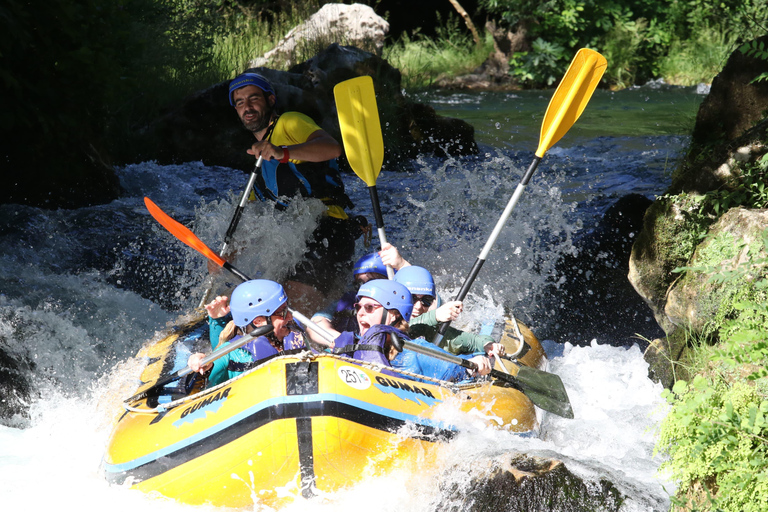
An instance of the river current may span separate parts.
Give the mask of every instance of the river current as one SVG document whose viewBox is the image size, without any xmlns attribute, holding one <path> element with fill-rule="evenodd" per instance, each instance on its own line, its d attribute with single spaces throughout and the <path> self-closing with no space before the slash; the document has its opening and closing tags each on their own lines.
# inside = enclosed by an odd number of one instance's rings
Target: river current
<svg viewBox="0 0 768 512">
<path fill-rule="evenodd" d="M 205 284 L 206 260 L 167 234 L 148 214 L 142 201 L 146 195 L 217 251 L 247 176 L 240 171 L 191 163 L 165 166 L 146 162 L 117 169 L 126 194 L 112 203 L 74 210 L 49 211 L 17 205 L 0 205 L 0 365 L 16 391 L 5 393 L 0 421 L 0 498 L 7 510 L 51 510 L 70 505 L 82 510 L 153 511 L 203 510 L 105 483 L 98 466 L 122 399 L 134 392 L 142 362 L 134 357 L 138 350 L 197 304 Z M 431 511 L 452 483 L 461 483 L 471 468 L 508 452 L 524 452 L 562 460 L 577 475 L 591 482 L 610 480 L 627 498 L 622 511 L 667 510 L 674 485 L 657 471 L 662 459 L 653 453 L 656 428 L 666 412 L 660 385 L 649 380 L 641 349 L 659 332 L 647 307 L 606 311 L 607 322 L 569 327 L 560 320 L 575 303 L 567 295 L 580 288 L 588 298 L 592 282 L 574 267 L 561 264 L 564 257 L 578 257 L 582 241 L 597 228 L 604 212 L 621 197 L 634 192 L 651 199 L 667 187 L 671 171 L 684 150 L 701 95 L 697 90 L 648 86 L 620 92 L 598 91 L 575 126 L 546 155 L 496 243 L 468 297 L 464 313 L 455 324 L 472 330 L 489 318 L 512 312 L 539 334 L 550 357 L 550 371 L 562 376 L 576 415 L 572 421 L 545 414 L 539 438 L 522 438 L 477 425 L 469 418 L 455 418 L 465 429 L 447 450 L 444 467 L 438 475 L 421 475 L 418 470 L 372 478 L 344 492 L 289 506 L 289 510 Z M 444 298 L 455 295 L 534 154 L 541 121 L 552 91 L 514 93 L 427 93 L 414 99 L 432 104 L 441 114 L 464 119 L 475 126 L 480 155 L 445 159 L 425 158 L 388 164 L 376 181 L 388 237 L 411 262 L 431 268 Z M 296 201 L 282 213 L 265 204 L 250 203 L 236 235 L 242 256 L 235 265 L 252 277 L 280 279 L 302 256 L 303 242 L 323 208 L 317 201 Z M 367 188 L 353 174 L 344 177 L 357 211 L 373 222 Z M 357 257 L 369 250 L 358 240 Z"/>
</svg>

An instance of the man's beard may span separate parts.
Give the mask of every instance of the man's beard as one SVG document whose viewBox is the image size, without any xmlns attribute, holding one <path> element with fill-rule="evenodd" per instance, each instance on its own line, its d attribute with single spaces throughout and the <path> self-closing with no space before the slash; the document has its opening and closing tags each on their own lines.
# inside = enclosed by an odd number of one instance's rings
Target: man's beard
<svg viewBox="0 0 768 512">
<path fill-rule="evenodd" d="M 269 126 L 272 116 L 274 109 L 268 106 L 265 111 L 259 116 L 251 122 L 247 122 L 241 117 L 241 121 L 246 129 L 254 133 L 254 134 L 259 132 L 263 130 Z M 248 113 L 244 111 L 243 116 Z"/>
</svg>

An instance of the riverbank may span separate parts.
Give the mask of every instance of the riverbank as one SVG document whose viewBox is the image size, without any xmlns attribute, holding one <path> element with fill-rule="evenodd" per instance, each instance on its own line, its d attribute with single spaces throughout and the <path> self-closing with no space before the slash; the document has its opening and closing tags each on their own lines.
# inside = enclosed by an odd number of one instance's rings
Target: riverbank
<svg viewBox="0 0 768 512">
<path fill-rule="evenodd" d="M 762 483 L 768 475 L 768 350 L 768 210 L 768 92 L 768 82 L 754 79 L 768 73 L 768 57 L 751 50 L 768 44 L 766 36 L 733 53 L 698 112 L 687 157 L 673 173 L 670 188 L 649 207 L 630 258 L 629 279 L 654 312 L 658 324 L 667 332 L 665 337 L 653 340 L 645 356 L 655 377 L 671 390 L 664 394 L 673 408 L 662 424 L 657 450 L 670 458 L 662 465 L 680 485 L 675 503 L 687 510 L 761 511 L 768 507 L 768 491 Z"/>
</svg>

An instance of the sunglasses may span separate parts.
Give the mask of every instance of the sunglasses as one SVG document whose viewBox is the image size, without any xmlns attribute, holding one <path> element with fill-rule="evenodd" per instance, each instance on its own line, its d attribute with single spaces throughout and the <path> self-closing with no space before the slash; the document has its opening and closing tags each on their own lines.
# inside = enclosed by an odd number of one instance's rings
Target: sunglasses
<svg viewBox="0 0 768 512">
<path fill-rule="evenodd" d="M 363 308 L 367 314 L 371 314 L 378 309 L 384 307 L 379 304 L 365 304 L 355 303 L 354 306 L 356 314 Z"/>
<path fill-rule="evenodd" d="M 275 317 L 279 317 L 285 320 L 289 311 L 287 307 L 282 310 L 283 311 L 273 313 L 273 314 L 269 316 Z"/>
<path fill-rule="evenodd" d="M 419 302 L 426 308 L 429 308 L 433 303 L 435 299 L 435 297 L 427 295 L 422 295 L 420 296 L 413 296 L 413 299 L 414 303 Z"/>
</svg>

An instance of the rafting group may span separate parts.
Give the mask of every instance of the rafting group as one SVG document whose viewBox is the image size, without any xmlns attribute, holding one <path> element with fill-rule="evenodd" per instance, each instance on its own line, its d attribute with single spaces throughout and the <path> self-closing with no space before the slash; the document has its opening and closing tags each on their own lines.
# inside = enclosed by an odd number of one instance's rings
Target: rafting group
<svg viewBox="0 0 768 512">
<path fill-rule="evenodd" d="M 401 340 L 430 345 L 438 351 L 442 349 L 426 341 L 426 337 L 435 335 L 438 323 L 454 321 L 462 310 L 462 301 L 442 303 L 436 291 L 433 276 L 426 268 L 410 265 L 391 244 L 385 244 L 381 251 L 366 255 L 353 266 L 353 278 L 357 288 L 345 294 L 338 302 L 312 316 L 312 321 L 324 329 L 309 330 L 294 318 L 288 306 L 289 297 L 281 283 L 262 279 L 245 281 L 232 292 L 231 297 L 219 296 L 204 306 L 209 315 L 211 349 L 216 350 L 263 326 L 270 326 L 273 330 L 202 366 L 205 353 L 195 353 L 189 359 L 188 368 L 205 376 L 209 385 L 217 385 L 276 355 L 311 348 L 395 367 L 432 378 L 454 382 L 487 375 L 494 364 L 489 358 L 503 356 L 506 348 L 488 336 L 481 336 L 452 329 L 442 340 L 441 346 L 472 362 L 469 368 L 409 351 L 404 352 Z M 345 191 L 336 160 L 342 153 L 341 145 L 306 115 L 291 111 L 278 113 L 276 88 L 261 74 L 247 71 L 230 82 L 229 99 L 244 127 L 254 134 L 255 142 L 246 151 L 257 160 L 253 179 L 243 195 L 272 201 L 278 208 L 285 208 L 290 197 L 299 196 L 321 199 L 327 208 L 308 244 L 307 256 L 292 273 L 287 288 L 323 298 L 330 271 L 338 271 L 354 250 L 354 242 L 368 225 L 362 216 L 351 216 L 345 211 L 353 206 Z"/>
<path fill-rule="evenodd" d="M 124 411 L 116 420 L 101 466 L 108 481 L 195 505 L 210 504 L 235 508 L 261 503 L 274 508 L 293 501 L 333 493 L 372 475 L 418 466 L 421 473 L 440 459 L 435 454 L 462 429 L 452 420 L 457 409 L 494 427 L 530 436 L 538 431 L 543 410 L 567 418 L 575 417 L 561 378 L 547 371 L 546 354 L 533 333 L 509 315 L 496 335 L 467 333 L 450 327 L 502 228 L 545 152 L 570 128 L 584 109 L 607 64 L 599 53 L 584 48 L 578 52 L 546 110 L 538 151 L 454 300 L 442 302 L 430 271 L 410 264 L 386 238 L 375 184 L 383 159 L 383 145 L 372 79 L 366 75 L 339 83 L 333 88 L 345 154 L 353 171 L 368 185 L 381 248 L 358 259 L 346 280 L 355 284 L 330 305 L 317 307 L 310 319 L 295 308 L 299 302 L 352 259 L 356 240 L 369 223 L 346 212 L 351 206 L 334 160 L 341 155 L 341 145 L 306 116 L 295 112 L 275 113 L 275 90 L 266 77 L 246 72 L 230 82 L 229 101 L 257 141 L 247 150 L 257 161 L 218 254 L 147 198 L 143 201 L 152 216 L 175 237 L 242 281 L 230 294 L 203 300 L 208 318 L 196 316 L 173 327 L 168 335 L 145 346 L 137 356 L 146 359 L 137 393 L 123 401 Z M 250 278 L 224 258 L 245 204 L 254 197 L 273 201 L 279 209 L 296 196 L 320 198 L 328 208 L 308 244 L 307 256 L 284 282 Z"/>
</svg>

